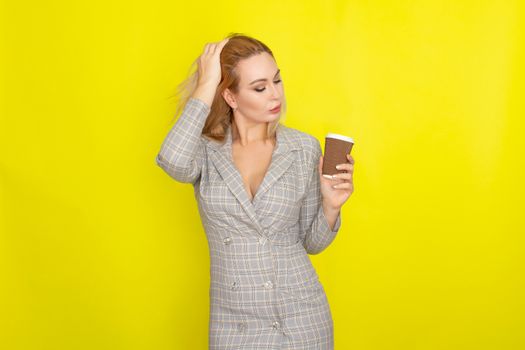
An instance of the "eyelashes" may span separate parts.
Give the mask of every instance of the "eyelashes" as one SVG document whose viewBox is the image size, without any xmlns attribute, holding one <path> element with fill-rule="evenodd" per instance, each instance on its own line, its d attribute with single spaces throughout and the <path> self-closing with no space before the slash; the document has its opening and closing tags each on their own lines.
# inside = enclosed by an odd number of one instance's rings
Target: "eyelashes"
<svg viewBox="0 0 525 350">
<path fill-rule="evenodd" d="M 260 92 L 264 91 L 266 88 L 261 88 L 263 89 L 255 89 L 255 91 Z M 275 83 L 280 83 L 281 82 L 281 78 L 280 80 L 275 81 Z"/>
</svg>

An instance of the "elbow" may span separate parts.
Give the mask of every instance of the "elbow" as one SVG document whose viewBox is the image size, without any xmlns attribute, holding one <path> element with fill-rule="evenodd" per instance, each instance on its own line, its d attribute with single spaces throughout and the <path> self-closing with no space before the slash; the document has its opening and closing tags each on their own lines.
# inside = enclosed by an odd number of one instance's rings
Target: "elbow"
<svg viewBox="0 0 525 350">
<path fill-rule="evenodd" d="M 317 248 L 310 247 L 306 249 L 307 254 L 312 255 L 316 255 L 320 253 L 325 250 L 325 248 L 321 248 L 315 247 Z"/>
<path fill-rule="evenodd" d="M 334 240 L 337 235 L 338 231 L 330 231 L 329 229 L 325 231 L 317 231 L 310 232 L 306 234 L 303 240 L 303 245 L 307 253 L 311 255 L 316 255 L 324 251 Z"/>
<path fill-rule="evenodd" d="M 310 239 L 310 236 L 307 235 L 303 240 L 303 247 L 304 247 L 307 254 L 312 255 L 316 255 L 320 253 L 326 249 L 328 245 L 320 244 L 319 242 L 315 242 Z"/>
<path fill-rule="evenodd" d="M 192 183 L 192 184 L 196 182 L 199 174 L 193 171 L 191 166 L 182 166 L 175 163 L 168 162 L 162 155 L 160 152 L 155 159 L 157 165 L 161 168 L 172 178 L 178 182 L 183 183 Z"/>
<path fill-rule="evenodd" d="M 328 246 L 331 242 L 331 240 L 326 244 L 311 244 L 313 243 L 308 244 L 304 244 L 307 254 L 312 255 L 316 255 L 324 251 Z"/>
</svg>

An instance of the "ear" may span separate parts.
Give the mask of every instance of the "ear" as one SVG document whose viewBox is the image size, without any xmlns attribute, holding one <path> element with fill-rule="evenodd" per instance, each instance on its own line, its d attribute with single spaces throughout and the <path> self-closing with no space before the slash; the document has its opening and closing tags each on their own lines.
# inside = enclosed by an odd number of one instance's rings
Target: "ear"
<svg viewBox="0 0 525 350">
<path fill-rule="evenodd" d="M 234 97 L 230 90 L 227 87 L 222 93 L 222 97 L 231 108 L 235 108 L 237 107 L 236 104 Z"/>
</svg>

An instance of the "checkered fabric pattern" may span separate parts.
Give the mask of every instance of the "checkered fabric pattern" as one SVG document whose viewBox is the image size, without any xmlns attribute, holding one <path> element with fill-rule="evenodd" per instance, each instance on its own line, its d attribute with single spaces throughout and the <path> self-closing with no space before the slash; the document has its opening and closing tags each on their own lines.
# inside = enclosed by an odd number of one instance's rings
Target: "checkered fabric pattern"
<svg viewBox="0 0 525 350">
<path fill-rule="evenodd" d="M 185 106 L 183 112 L 167 135 L 156 158 L 157 165 L 178 182 L 192 183 L 210 253 L 210 290 L 209 349 L 302 349 L 334 349 L 332 316 L 326 294 L 308 255 L 321 253 L 334 239 L 341 225 L 341 213 L 331 231 L 323 211 L 318 170 L 317 166 L 322 153 L 319 141 L 307 133 L 279 124 L 276 135 L 276 143 L 269 168 L 253 199 L 249 199 L 240 173 L 233 162 L 231 126 L 223 143 L 204 137 L 201 133 L 210 108 L 204 101 L 191 97 Z"/>
</svg>

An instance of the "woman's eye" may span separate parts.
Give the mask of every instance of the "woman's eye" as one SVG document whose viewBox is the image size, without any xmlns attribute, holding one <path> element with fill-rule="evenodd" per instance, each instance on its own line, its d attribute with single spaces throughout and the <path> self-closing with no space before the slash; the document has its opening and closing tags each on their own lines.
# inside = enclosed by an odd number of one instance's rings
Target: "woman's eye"
<svg viewBox="0 0 525 350">
<path fill-rule="evenodd" d="M 265 89 L 266 88 L 262 88 L 260 89 L 255 89 L 255 91 L 260 92 L 264 91 Z M 279 80 L 275 81 L 275 83 L 280 83 L 281 81 L 282 80 Z"/>
</svg>

